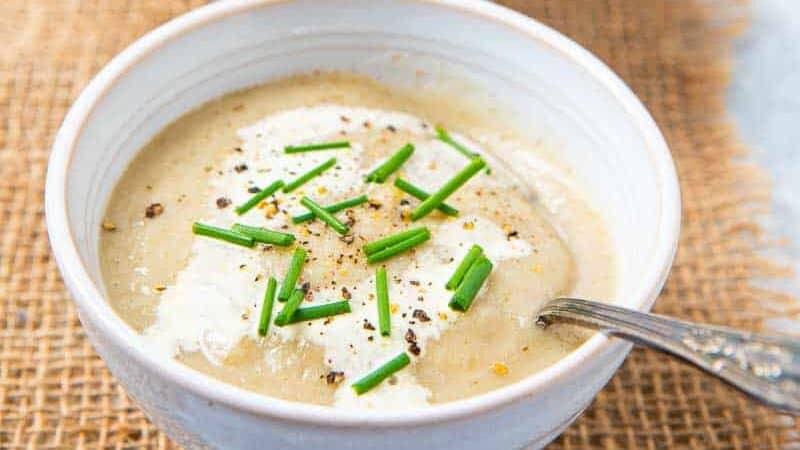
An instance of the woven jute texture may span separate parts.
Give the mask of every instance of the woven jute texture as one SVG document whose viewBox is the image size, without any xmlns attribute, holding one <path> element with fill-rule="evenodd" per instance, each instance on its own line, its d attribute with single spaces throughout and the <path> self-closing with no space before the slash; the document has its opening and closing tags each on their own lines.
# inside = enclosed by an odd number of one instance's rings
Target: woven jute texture
<svg viewBox="0 0 800 450">
<path fill-rule="evenodd" d="M 0 306 L 0 449 L 165 449 L 176 447 L 143 416 L 110 374 L 87 341 L 51 256 L 43 216 L 43 186 L 49 147 L 66 110 L 92 76 L 118 51 L 148 30 L 200 3 L 193 0 L 3 0 L 0 4 Z M 754 222 L 754 217 L 768 213 L 769 187 L 758 169 L 734 161 L 746 153 L 725 116 L 723 98 L 730 71 L 726 61 L 733 38 L 743 30 L 745 9 L 739 2 L 698 0 L 519 0 L 506 3 L 558 29 L 592 50 L 626 80 L 646 104 L 667 137 L 680 174 L 684 203 L 682 236 L 675 266 L 655 311 L 692 320 L 758 330 L 764 318 L 781 313 L 791 299 L 753 286 L 753 279 L 788 276 L 781 268 L 756 254 L 773 244 Z M 636 350 L 588 410 L 552 445 L 553 449 L 684 449 L 775 449 L 800 447 L 796 422 L 756 404 L 696 370 L 651 351 Z"/>
</svg>

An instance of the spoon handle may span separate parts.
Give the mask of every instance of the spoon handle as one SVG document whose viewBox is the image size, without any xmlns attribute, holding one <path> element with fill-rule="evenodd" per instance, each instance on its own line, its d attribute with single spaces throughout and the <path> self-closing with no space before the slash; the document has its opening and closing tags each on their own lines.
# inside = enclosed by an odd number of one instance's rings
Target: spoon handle
<svg viewBox="0 0 800 450">
<path fill-rule="evenodd" d="M 800 414 L 800 340 L 784 336 L 753 333 L 722 327 L 690 323 L 658 315 L 644 313 L 596 301 L 572 298 L 561 298 L 549 301 L 539 313 L 537 324 L 544 327 L 552 323 L 565 322 L 587 327 L 677 356 L 718 377 L 744 392 L 778 409 L 794 414 Z"/>
</svg>

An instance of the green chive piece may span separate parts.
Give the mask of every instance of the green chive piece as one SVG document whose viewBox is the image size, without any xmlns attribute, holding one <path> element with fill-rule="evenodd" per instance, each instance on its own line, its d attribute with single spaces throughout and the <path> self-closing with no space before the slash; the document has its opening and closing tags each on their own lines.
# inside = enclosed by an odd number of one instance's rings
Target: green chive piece
<svg viewBox="0 0 800 450">
<path fill-rule="evenodd" d="M 301 273 L 306 257 L 306 250 L 301 247 L 297 247 L 294 252 L 291 260 L 289 268 L 283 281 L 278 296 L 279 301 L 283 302 L 288 300 L 294 291 L 298 279 Z"/>
<path fill-rule="evenodd" d="M 394 186 L 401 190 L 418 199 L 423 201 L 430 197 L 430 194 L 399 177 L 394 180 Z M 445 203 L 443 203 L 436 208 L 448 216 L 457 216 L 459 213 L 457 209 Z"/>
<path fill-rule="evenodd" d="M 484 256 L 480 256 L 472 265 L 466 273 L 462 282 L 455 292 L 449 304 L 452 309 L 460 311 L 467 311 L 492 270 L 493 264 Z"/>
<path fill-rule="evenodd" d="M 366 176 L 366 181 L 371 182 L 384 183 L 389 176 L 400 168 L 412 155 L 415 149 L 413 144 L 408 143 Z"/>
<path fill-rule="evenodd" d="M 430 231 L 427 228 L 423 231 L 405 240 L 372 254 L 368 256 L 367 260 L 368 264 L 371 264 L 383 261 L 403 252 L 407 251 L 414 247 L 423 243 L 430 239 L 431 235 Z"/>
<path fill-rule="evenodd" d="M 298 146 L 288 146 L 284 147 L 284 152 L 288 154 L 295 153 L 314 151 L 334 149 L 344 148 L 348 148 L 351 146 L 349 141 L 339 141 L 335 142 L 323 143 Z"/>
<path fill-rule="evenodd" d="M 349 228 L 321 206 L 308 197 L 303 196 L 300 202 L 303 206 L 310 210 L 316 217 L 323 221 L 340 235 L 345 235 L 349 230 Z"/>
<path fill-rule="evenodd" d="M 358 395 L 362 395 L 375 387 L 395 373 L 410 364 L 410 359 L 407 353 L 403 352 L 394 358 L 363 377 L 350 386 Z"/>
<path fill-rule="evenodd" d="M 421 233 L 427 232 L 427 227 L 422 226 L 419 227 L 400 232 L 377 240 L 366 244 L 362 248 L 363 252 L 368 256 L 395 244 L 406 240 L 409 238 Z"/>
<path fill-rule="evenodd" d="M 323 207 L 323 209 L 332 214 L 352 207 L 358 206 L 369 201 L 368 197 L 365 195 L 361 195 L 361 196 Z M 292 222 L 296 224 L 312 220 L 317 216 L 310 212 L 292 217 Z"/>
<path fill-rule="evenodd" d="M 335 165 L 337 161 L 335 157 L 327 160 L 291 182 L 283 187 L 283 192 L 287 193 L 291 192 L 327 170 Z"/>
<path fill-rule="evenodd" d="M 473 245 L 457 267 L 450 279 L 446 284 L 446 289 L 451 290 L 458 288 L 463 280 L 465 275 L 473 264 L 483 253 L 483 249 L 477 245 Z"/>
<path fill-rule="evenodd" d="M 248 201 L 241 205 L 235 208 L 235 212 L 240 215 L 244 214 L 257 205 L 263 200 L 269 196 L 273 194 L 285 184 L 282 180 L 279 180 L 274 182 L 264 189 L 260 191 L 251 197 Z"/>
<path fill-rule="evenodd" d="M 254 239 L 250 237 L 231 230 L 224 229 L 196 222 L 192 226 L 192 230 L 194 234 L 221 240 L 243 246 L 252 248 L 255 243 Z"/>
<path fill-rule="evenodd" d="M 441 141 L 449 145 L 461 153 L 465 156 L 471 159 L 480 155 L 475 152 L 471 151 L 461 144 L 454 140 L 448 132 L 444 128 L 440 126 L 436 126 L 435 129 L 437 134 L 437 138 Z"/>
<path fill-rule="evenodd" d="M 415 221 L 424 217 L 444 202 L 446 198 L 450 196 L 471 178 L 487 165 L 484 160 L 478 157 L 473 159 L 468 165 L 448 181 L 438 190 L 420 204 L 411 214 L 411 219 Z"/>
<path fill-rule="evenodd" d="M 305 292 L 299 289 L 295 289 L 290 296 L 285 305 L 275 319 L 274 323 L 279 326 L 283 326 L 288 325 L 305 297 Z"/>
<path fill-rule="evenodd" d="M 310 307 L 300 308 L 297 309 L 287 323 L 288 324 L 311 321 L 351 312 L 350 302 L 343 300 Z"/>
<path fill-rule="evenodd" d="M 379 323 L 380 334 L 384 336 L 389 336 L 391 332 L 391 322 L 388 289 L 387 273 L 385 267 L 378 267 L 376 270 L 376 286 L 377 304 Z"/>
<path fill-rule="evenodd" d="M 269 325 L 272 313 L 277 284 L 277 282 L 274 277 L 270 277 L 267 286 L 265 293 L 259 323 L 258 330 L 259 336 L 266 336 L 269 329 Z"/>
<path fill-rule="evenodd" d="M 257 242 L 268 244 L 272 244 L 280 246 L 290 246 L 295 240 L 294 235 L 287 233 L 280 232 L 260 227 L 254 227 L 237 223 L 233 225 L 232 230 L 241 234 L 251 237 Z"/>
</svg>

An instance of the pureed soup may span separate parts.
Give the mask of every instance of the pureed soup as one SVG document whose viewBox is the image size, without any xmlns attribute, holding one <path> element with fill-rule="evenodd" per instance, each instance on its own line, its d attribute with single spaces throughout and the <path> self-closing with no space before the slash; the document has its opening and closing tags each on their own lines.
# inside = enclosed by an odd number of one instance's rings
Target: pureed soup
<svg viewBox="0 0 800 450">
<path fill-rule="evenodd" d="M 353 74 L 319 74 L 289 78 L 229 95 L 200 107 L 167 127 L 143 149 L 124 174 L 109 200 L 100 245 L 104 280 L 113 308 L 139 333 L 148 351 L 174 359 L 216 378 L 269 396 L 345 408 L 413 408 L 472 396 L 513 383 L 552 364 L 578 346 L 586 336 L 567 326 L 539 329 L 534 323 L 537 310 L 549 299 L 569 294 L 608 299 L 614 290 L 614 258 L 604 225 L 580 192 L 568 168 L 561 166 L 539 143 L 519 138 L 494 107 L 478 106 L 435 94 L 402 92 Z"/>
</svg>

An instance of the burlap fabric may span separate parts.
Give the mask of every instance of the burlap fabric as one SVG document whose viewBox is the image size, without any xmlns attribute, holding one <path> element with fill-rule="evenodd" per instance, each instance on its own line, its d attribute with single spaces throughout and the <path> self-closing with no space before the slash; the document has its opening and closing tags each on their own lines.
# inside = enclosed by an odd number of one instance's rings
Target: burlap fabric
<svg viewBox="0 0 800 450">
<path fill-rule="evenodd" d="M 54 134 L 67 109 L 93 74 L 117 52 L 148 30 L 201 2 L 192 0 L 2 0 L 0 7 L 0 449 L 164 449 L 176 447 L 142 415 L 107 371 L 85 337 L 50 254 L 43 217 L 43 186 L 49 148 Z M 683 188 L 684 216 L 680 249 L 674 269 L 656 311 L 693 320 L 757 329 L 764 318 L 779 313 L 789 299 L 753 286 L 751 279 L 786 275 L 780 267 L 756 255 L 757 251 L 772 244 L 753 220 L 756 215 L 767 213 L 769 194 L 764 177 L 754 168 L 733 161 L 745 152 L 724 114 L 723 95 L 730 72 L 725 59 L 743 21 L 735 16 L 745 11 L 738 2 L 689 0 L 519 0 L 505 2 L 563 31 L 597 54 L 621 75 L 641 97 L 665 133 L 675 157 Z M 584 415 L 551 446 L 557 449 L 662 449 L 772 449 L 800 447 L 797 425 L 791 418 L 771 412 L 691 368 L 650 351 L 637 349 Z"/>
</svg>

